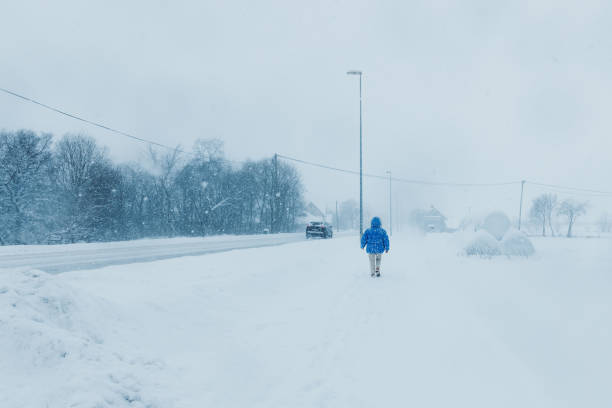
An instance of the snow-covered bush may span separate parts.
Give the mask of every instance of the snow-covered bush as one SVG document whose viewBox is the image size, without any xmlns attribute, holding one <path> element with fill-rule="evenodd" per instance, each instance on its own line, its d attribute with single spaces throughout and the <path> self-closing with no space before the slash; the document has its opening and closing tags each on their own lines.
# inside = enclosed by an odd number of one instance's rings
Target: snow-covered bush
<svg viewBox="0 0 612 408">
<path fill-rule="evenodd" d="M 502 240 L 503 237 L 510 228 L 511 224 L 510 220 L 504 213 L 500 212 L 491 212 L 485 219 L 483 223 L 482 228 L 488 232 L 499 241 Z"/>
<path fill-rule="evenodd" d="M 499 242 L 488 232 L 484 230 L 479 230 L 474 236 L 465 247 L 465 254 L 469 256 L 473 256 L 490 257 L 500 255 L 502 254 Z"/>
<path fill-rule="evenodd" d="M 501 246 L 503 253 L 508 256 L 524 256 L 526 257 L 534 254 L 535 250 L 534 246 L 526 235 L 520 231 L 516 230 L 511 230 L 506 233 L 501 242 Z"/>
</svg>

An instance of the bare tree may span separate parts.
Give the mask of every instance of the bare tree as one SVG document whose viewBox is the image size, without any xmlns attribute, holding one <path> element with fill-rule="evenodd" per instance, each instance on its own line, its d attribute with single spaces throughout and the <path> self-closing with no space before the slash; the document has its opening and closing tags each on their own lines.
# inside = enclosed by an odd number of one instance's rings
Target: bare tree
<svg viewBox="0 0 612 408">
<path fill-rule="evenodd" d="M 583 202 L 577 202 L 571 199 L 567 199 L 562 202 L 559 206 L 558 210 L 558 214 L 566 216 L 568 221 L 568 227 L 567 236 L 568 238 L 572 236 L 572 229 L 577 217 L 586 213 L 586 209 L 587 203 Z"/>
<path fill-rule="evenodd" d="M 94 138 L 81 134 L 66 134 L 58 143 L 55 149 L 54 171 L 53 175 L 61 197 L 62 204 L 59 212 L 57 228 L 55 232 L 60 234 L 69 242 L 88 241 L 95 233 L 89 229 L 95 223 L 94 219 L 102 204 L 99 198 L 94 199 L 96 192 L 96 177 L 97 172 L 108 167 L 110 163 L 106 157 L 104 149 L 98 146 Z"/>
<path fill-rule="evenodd" d="M 38 135 L 31 131 L 22 130 L 15 132 L 0 132 L 0 244 L 17 243 L 28 243 L 41 235 L 40 228 L 44 228 L 46 222 L 44 214 L 49 210 L 49 174 L 51 135 L 46 134 Z"/>
<path fill-rule="evenodd" d="M 57 183 L 68 193 L 75 197 L 79 196 L 91 176 L 91 168 L 95 165 L 105 160 L 105 153 L 103 149 L 99 147 L 94 138 L 80 134 L 67 134 L 58 143 L 56 149 L 56 171 Z"/>
<path fill-rule="evenodd" d="M 180 150 L 178 146 L 173 151 L 161 153 L 150 147 L 150 156 L 153 163 L 158 174 L 157 179 L 157 186 L 160 192 L 161 200 L 160 211 L 159 215 L 164 233 L 172 235 L 176 232 L 175 226 L 175 222 L 178 215 L 177 201 L 175 199 L 175 191 L 174 186 L 176 176 L 180 169 Z"/>
<path fill-rule="evenodd" d="M 551 235 L 555 235 L 554 229 L 552 223 L 552 219 L 554 211 L 557 206 L 557 196 L 554 194 L 547 193 L 539 196 L 534 199 L 530 211 L 530 218 L 536 223 L 542 226 L 542 236 L 546 236 L 546 225 L 548 225 Z"/>
<path fill-rule="evenodd" d="M 600 232 L 604 233 L 608 233 L 612 231 L 612 220 L 607 212 L 603 212 L 598 220 L 598 225 L 600 229 Z"/>
<path fill-rule="evenodd" d="M 224 144 L 222 140 L 216 139 L 197 139 L 194 144 L 193 150 L 197 158 L 204 161 L 208 161 L 218 159 L 222 159 L 224 156 Z"/>
<path fill-rule="evenodd" d="M 152 166 L 147 169 L 134 165 L 116 167 L 106 156 L 105 152 L 93 139 L 84 135 L 66 135 L 52 148 L 52 135 L 38 135 L 30 131 L 0 132 L 0 244 L 93 241 L 125 239 L 182 234 L 189 235 L 206 235 L 222 233 L 256 233 L 270 227 L 273 232 L 294 231 L 304 207 L 302 182 L 296 168 L 286 163 L 267 160 L 246 163 L 240 167 L 232 165 L 223 157 L 223 144 L 217 140 L 199 140 L 194 148 L 196 158 L 184 163 L 178 149 L 170 152 L 151 151 Z"/>
<path fill-rule="evenodd" d="M 544 210 L 546 218 L 548 221 L 548 225 L 552 236 L 555 236 L 555 232 L 552 223 L 552 218 L 555 210 L 557 206 L 557 196 L 554 194 L 548 193 L 542 195 L 544 204 Z"/>
<path fill-rule="evenodd" d="M 530 211 L 530 218 L 537 224 L 541 225 L 542 229 L 542 236 L 546 236 L 546 228 L 547 214 L 546 201 L 544 196 L 539 196 L 533 200 L 532 205 Z"/>
</svg>

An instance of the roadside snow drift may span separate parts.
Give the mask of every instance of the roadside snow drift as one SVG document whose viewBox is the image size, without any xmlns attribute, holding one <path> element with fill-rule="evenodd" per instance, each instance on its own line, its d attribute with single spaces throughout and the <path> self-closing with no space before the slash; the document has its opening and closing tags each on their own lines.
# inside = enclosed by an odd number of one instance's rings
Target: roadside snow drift
<svg viewBox="0 0 612 408">
<path fill-rule="evenodd" d="M 63 280 L 39 271 L 3 272 L 0 290 L 0 346 L 3 363 L 12 368 L 11 374 L 2 379 L 2 390 L 0 400 L 8 398 L 8 402 L 0 404 L 5 407 L 65 406 L 121 406 L 129 402 L 134 406 L 149 406 L 147 399 L 142 397 L 139 375 L 143 372 L 160 370 L 155 361 L 138 360 L 135 356 L 123 355 L 120 349 L 105 345 L 105 338 L 122 326 L 118 316 L 114 313 L 112 304 L 100 298 L 75 289 Z"/>
<path fill-rule="evenodd" d="M 461 248 L 454 236 L 434 233 L 422 239 L 392 237 L 392 251 L 382 259 L 382 278 L 369 278 L 367 258 L 355 237 L 301 243 L 51 275 L 31 270 L 0 270 L 0 407 L 90 408 L 95 407 L 400 407 L 611 407 L 609 385 L 612 374 L 612 316 L 611 239 L 535 239 L 536 253 L 531 257 L 481 259 L 457 255 Z"/>
</svg>

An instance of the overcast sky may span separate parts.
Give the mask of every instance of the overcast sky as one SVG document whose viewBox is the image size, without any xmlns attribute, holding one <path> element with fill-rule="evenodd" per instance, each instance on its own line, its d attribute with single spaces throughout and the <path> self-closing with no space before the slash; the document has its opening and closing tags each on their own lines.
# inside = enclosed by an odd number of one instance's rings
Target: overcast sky
<svg viewBox="0 0 612 408">
<path fill-rule="evenodd" d="M 279 153 L 344 168 L 358 169 L 359 127 L 358 78 L 345 75 L 348 69 L 364 70 L 364 160 L 366 172 L 381 174 L 390 169 L 396 177 L 442 181 L 486 183 L 521 179 L 612 191 L 612 5 L 605 1 L 329 1 L 21 1 L 4 1 L 0 6 L 0 86 L 137 136 L 188 149 L 198 137 L 223 139 L 228 158 L 236 160 L 265 158 Z M 0 93 L 0 129 L 29 128 L 61 135 L 67 132 L 87 132 L 109 148 L 112 158 L 121 162 L 143 159 L 146 146 L 45 110 Z M 453 216 L 500 207 L 516 217 L 520 187 L 488 189 L 426 188 L 396 185 L 397 209 L 434 204 Z M 350 197 L 358 198 L 358 178 L 300 166 L 309 197 L 322 207 Z M 386 183 L 366 180 L 366 201 L 372 212 L 386 214 Z M 592 213 L 612 208 L 612 198 L 580 197 L 592 202 Z M 528 188 L 527 200 L 541 191 Z"/>
</svg>

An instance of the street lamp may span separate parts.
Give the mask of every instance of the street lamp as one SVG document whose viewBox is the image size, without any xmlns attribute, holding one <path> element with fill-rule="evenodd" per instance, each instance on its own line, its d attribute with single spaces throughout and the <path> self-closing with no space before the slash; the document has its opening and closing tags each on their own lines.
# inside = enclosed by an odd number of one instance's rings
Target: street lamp
<svg viewBox="0 0 612 408">
<path fill-rule="evenodd" d="M 360 119 L 360 136 L 359 136 L 360 154 L 359 160 L 360 166 L 360 237 L 363 233 L 363 183 L 362 160 L 362 98 L 362 71 L 352 70 L 354 71 L 348 71 L 347 75 L 359 75 L 359 97 Z"/>
<path fill-rule="evenodd" d="M 390 235 L 392 235 L 392 180 L 391 171 L 386 171 L 389 177 L 389 225 Z"/>
</svg>

